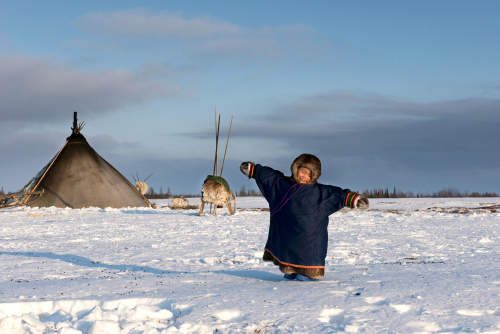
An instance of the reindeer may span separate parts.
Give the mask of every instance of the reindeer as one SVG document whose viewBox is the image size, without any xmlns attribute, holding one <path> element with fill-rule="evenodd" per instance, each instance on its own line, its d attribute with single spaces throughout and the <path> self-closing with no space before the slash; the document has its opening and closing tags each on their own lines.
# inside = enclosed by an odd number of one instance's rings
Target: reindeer
<svg viewBox="0 0 500 334">
<path fill-rule="evenodd" d="M 201 201 L 200 210 L 198 215 L 201 216 L 203 212 L 204 207 L 206 203 L 214 204 L 214 215 L 218 207 L 226 206 L 230 215 L 234 214 L 233 208 L 236 209 L 236 195 L 226 188 L 227 183 L 221 177 L 208 176 L 204 183 L 202 187 L 202 194 Z M 231 199 L 233 199 L 234 207 L 231 206 Z M 222 179 L 222 181 L 217 180 L 217 178 Z"/>
<path fill-rule="evenodd" d="M 153 175 L 151 174 L 143 180 L 145 181 L 140 181 L 140 178 L 138 173 L 136 173 L 135 177 L 134 175 L 135 186 L 138 192 L 143 196 L 147 193 L 148 189 L 149 188 L 147 182 L 146 184 L 147 179 Z"/>
<path fill-rule="evenodd" d="M 236 207 L 236 195 L 232 193 L 226 180 L 222 178 L 222 175 L 226 158 L 227 151 L 232 125 L 232 118 L 228 132 L 224 156 L 221 169 L 219 174 L 217 173 L 218 169 L 218 146 L 220 123 L 220 114 L 217 120 L 217 114 L 215 111 L 216 119 L 216 145 L 213 175 L 208 175 L 205 180 L 202 189 L 200 209 L 198 215 L 201 216 L 206 203 L 214 204 L 214 214 L 216 214 L 217 208 L 220 207 L 226 206 L 230 215 L 234 214 Z M 231 199 L 233 199 L 235 205 L 231 206 Z"/>
<path fill-rule="evenodd" d="M 184 209 L 188 207 L 189 206 L 189 202 L 186 198 L 180 197 L 176 197 L 172 199 L 171 206 L 172 209 Z"/>
</svg>

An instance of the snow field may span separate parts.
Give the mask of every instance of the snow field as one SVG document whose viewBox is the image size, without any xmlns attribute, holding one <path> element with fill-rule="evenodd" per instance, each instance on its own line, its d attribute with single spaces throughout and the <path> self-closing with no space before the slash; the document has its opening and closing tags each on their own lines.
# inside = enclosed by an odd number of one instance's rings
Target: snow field
<svg viewBox="0 0 500 334">
<path fill-rule="evenodd" d="M 269 213 L 255 210 L 267 206 L 262 198 L 238 198 L 238 206 L 244 209 L 229 217 L 223 208 L 218 216 L 196 216 L 197 210 L 172 210 L 160 207 L 168 201 L 158 201 L 160 208 L 97 209 L 17 208 L 0 210 L 0 333 L 280 333 L 386 333 L 390 332 L 405 333 L 500 333 L 500 266 L 499 249 L 500 213 L 476 208 L 500 203 L 500 199 L 428 199 L 372 200 L 372 209 L 365 211 L 343 210 L 330 217 L 326 278 L 318 282 L 285 281 L 276 267 L 261 260 L 263 246 L 267 236 Z M 449 208 L 469 208 L 468 214 L 454 213 Z"/>
</svg>

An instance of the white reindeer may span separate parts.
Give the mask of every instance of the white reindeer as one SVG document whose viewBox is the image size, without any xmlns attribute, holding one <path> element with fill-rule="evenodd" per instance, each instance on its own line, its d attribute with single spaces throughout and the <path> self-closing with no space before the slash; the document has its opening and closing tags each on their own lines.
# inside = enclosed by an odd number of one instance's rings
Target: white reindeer
<svg viewBox="0 0 500 334">
<path fill-rule="evenodd" d="M 233 215 L 236 208 L 236 195 L 232 193 L 228 190 L 224 184 L 213 179 L 207 179 L 204 183 L 202 187 L 202 194 L 201 201 L 200 210 L 198 215 L 201 216 L 203 212 L 204 207 L 206 203 L 214 204 L 215 208 L 214 211 L 215 215 L 217 207 L 221 207 L 226 206 L 229 214 Z M 231 199 L 233 199 L 234 206 L 231 206 Z"/>
<path fill-rule="evenodd" d="M 144 196 L 147 192 L 149 188 L 147 182 L 146 184 L 147 179 L 153 175 L 151 174 L 142 181 L 140 181 L 140 178 L 138 173 L 136 173 L 135 177 L 134 175 L 135 186 L 137 190 L 140 194 Z"/>
<path fill-rule="evenodd" d="M 148 186 L 146 182 L 142 181 L 136 181 L 135 184 L 136 189 L 144 196 L 147 192 L 148 190 Z"/>
<path fill-rule="evenodd" d="M 172 209 L 184 209 L 188 207 L 189 206 L 189 202 L 186 198 L 180 197 L 176 197 L 172 199 L 171 206 Z"/>
</svg>

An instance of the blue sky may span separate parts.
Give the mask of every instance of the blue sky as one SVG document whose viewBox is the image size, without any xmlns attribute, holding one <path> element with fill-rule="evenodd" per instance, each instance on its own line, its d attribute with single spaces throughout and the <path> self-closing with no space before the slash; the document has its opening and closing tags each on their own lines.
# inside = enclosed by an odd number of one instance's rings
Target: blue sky
<svg viewBox="0 0 500 334">
<path fill-rule="evenodd" d="M 429 192 L 451 187 L 464 191 L 500 191 L 500 160 L 498 152 L 500 116 L 500 33 L 499 1 L 316 1 L 309 3 L 301 1 L 120 1 L 50 2 L 28 1 L 17 3 L 0 2 L 0 155 L 0 187 L 7 191 L 19 190 L 59 150 L 70 130 L 74 110 L 86 124 L 83 132 L 90 144 L 129 179 L 134 175 L 153 175 L 148 181 L 156 189 L 169 187 L 176 193 L 197 193 L 205 176 L 211 172 L 214 152 L 213 113 L 215 106 L 222 116 L 223 141 L 231 115 L 234 121 L 225 174 L 233 189 L 254 187 L 238 173 L 239 162 L 249 160 L 272 166 L 287 173 L 294 157 L 303 152 L 315 153 L 323 162 L 322 182 L 360 190 L 378 187 L 396 187 L 404 191 Z"/>
</svg>

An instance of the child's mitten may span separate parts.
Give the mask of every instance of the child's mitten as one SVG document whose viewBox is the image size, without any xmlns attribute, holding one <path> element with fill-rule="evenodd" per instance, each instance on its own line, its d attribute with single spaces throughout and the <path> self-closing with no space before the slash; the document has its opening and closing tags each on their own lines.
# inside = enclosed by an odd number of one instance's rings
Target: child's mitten
<svg viewBox="0 0 500 334">
<path fill-rule="evenodd" d="M 241 162 L 240 168 L 241 172 L 251 178 L 253 177 L 253 173 L 255 164 L 252 162 L 243 162 L 242 164 Z"/>
<path fill-rule="evenodd" d="M 359 195 L 356 199 L 354 205 L 355 208 L 362 209 L 367 209 L 369 206 L 369 202 L 367 198 L 361 195 Z"/>
</svg>

